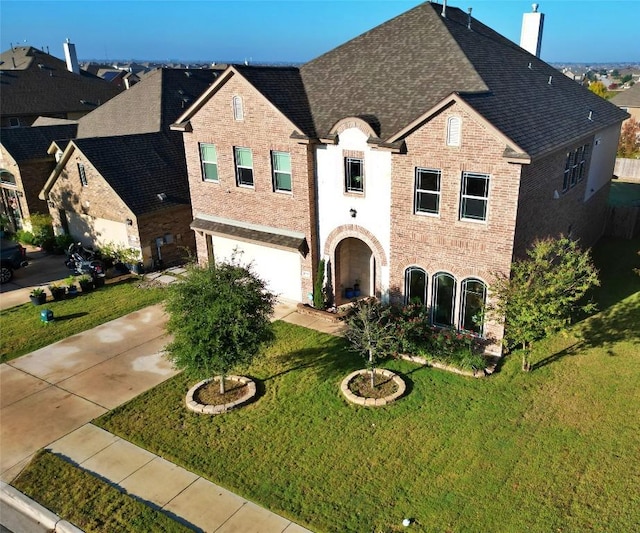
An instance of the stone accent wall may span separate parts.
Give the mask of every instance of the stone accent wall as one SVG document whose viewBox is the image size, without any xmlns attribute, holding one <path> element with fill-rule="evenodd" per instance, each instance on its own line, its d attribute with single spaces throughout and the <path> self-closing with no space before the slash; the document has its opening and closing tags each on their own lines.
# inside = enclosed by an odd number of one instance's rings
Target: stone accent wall
<svg viewBox="0 0 640 533">
<path fill-rule="evenodd" d="M 233 74 L 191 119 L 192 132 L 184 133 L 184 140 L 193 212 L 194 216 L 204 214 L 227 218 L 237 221 L 305 233 L 311 252 L 302 261 L 302 270 L 315 273 L 318 261 L 315 228 L 315 197 L 313 175 L 314 159 L 312 146 L 289 139 L 295 127 L 241 76 Z M 291 153 L 292 175 L 292 193 L 273 192 L 271 155 L 272 150 Z M 254 187 L 240 187 L 236 185 L 236 173 L 233 147 L 243 147 L 252 149 Z M 219 182 L 203 181 L 199 148 L 200 142 L 215 144 L 217 153 Z M 233 118 L 232 99 L 235 95 L 242 98 L 244 114 L 243 120 L 237 121 Z M 199 262 L 207 262 L 207 254 L 204 235 L 196 234 L 196 241 Z M 312 278 L 301 278 L 303 295 L 313 291 Z"/>
</svg>

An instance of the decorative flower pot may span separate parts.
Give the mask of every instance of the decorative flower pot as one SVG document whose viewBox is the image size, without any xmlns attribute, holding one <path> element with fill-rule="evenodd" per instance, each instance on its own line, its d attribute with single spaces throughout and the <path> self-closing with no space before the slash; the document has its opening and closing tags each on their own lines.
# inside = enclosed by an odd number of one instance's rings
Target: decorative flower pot
<svg viewBox="0 0 640 533">
<path fill-rule="evenodd" d="M 94 282 L 91 280 L 87 281 L 80 281 L 80 286 L 83 293 L 92 291 L 94 288 Z"/>
<path fill-rule="evenodd" d="M 49 287 L 49 289 L 54 300 L 55 301 L 60 301 L 64 299 L 65 298 L 66 290 L 64 287 Z"/>
<path fill-rule="evenodd" d="M 32 295 L 30 296 L 30 300 L 33 305 L 41 305 L 45 303 L 46 303 L 46 293 L 43 293 L 39 295 Z"/>
<path fill-rule="evenodd" d="M 345 296 L 348 300 L 349 299 L 354 297 L 354 292 L 353 288 L 349 287 L 347 288 L 345 288 Z"/>
</svg>

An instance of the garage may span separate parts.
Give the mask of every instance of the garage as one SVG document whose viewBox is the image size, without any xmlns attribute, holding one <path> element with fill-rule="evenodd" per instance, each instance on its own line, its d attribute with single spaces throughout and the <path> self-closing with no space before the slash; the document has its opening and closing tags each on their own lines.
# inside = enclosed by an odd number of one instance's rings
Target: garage
<svg viewBox="0 0 640 533">
<path fill-rule="evenodd" d="M 301 256 L 299 252 L 274 248 L 255 243 L 244 242 L 218 236 L 212 234 L 213 254 L 215 261 L 229 260 L 235 250 L 241 253 L 241 263 L 252 263 L 254 271 L 267 283 L 268 289 L 279 297 L 297 301 L 301 301 Z"/>
</svg>

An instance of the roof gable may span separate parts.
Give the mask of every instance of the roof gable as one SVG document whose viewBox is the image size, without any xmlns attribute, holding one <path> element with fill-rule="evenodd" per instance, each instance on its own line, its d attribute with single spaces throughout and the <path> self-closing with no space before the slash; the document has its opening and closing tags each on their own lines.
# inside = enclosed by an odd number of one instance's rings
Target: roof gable
<svg viewBox="0 0 640 533">
<path fill-rule="evenodd" d="M 239 76 L 247 82 L 279 112 L 291 123 L 292 127 L 307 136 L 314 137 L 315 135 L 303 84 L 297 68 L 293 67 L 262 67 L 230 65 L 209 89 L 204 92 L 183 114 L 179 116 L 172 128 L 179 131 L 185 130 L 190 120 L 218 91 L 233 76 Z"/>
</svg>

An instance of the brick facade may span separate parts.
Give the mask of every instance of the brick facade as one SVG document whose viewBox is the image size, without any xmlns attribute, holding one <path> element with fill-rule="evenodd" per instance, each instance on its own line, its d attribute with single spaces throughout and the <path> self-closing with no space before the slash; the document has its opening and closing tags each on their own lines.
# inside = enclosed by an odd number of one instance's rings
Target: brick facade
<svg viewBox="0 0 640 533">
<path fill-rule="evenodd" d="M 425 269 L 430 279 L 436 272 L 445 272 L 454 276 L 457 282 L 456 311 L 454 315 L 459 316 L 461 282 L 466 278 L 478 278 L 490 286 L 494 273 L 508 273 L 511 262 L 521 165 L 507 163 L 503 156 L 505 145 L 483 125 L 461 107 L 455 104 L 406 137 L 406 154 L 394 154 L 392 158 L 392 202 L 390 291 L 394 302 L 403 301 L 405 270 L 412 265 Z M 461 221 L 459 215 L 462 171 L 490 174 L 488 209 L 487 221 L 483 222 Z M 415 167 L 441 170 L 440 214 L 436 216 L 414 214 Z M 462 122 L 460 147 L 446 146 L 447 118 L 457 115 Z M 502 328 L 496 324 L 488 324 L 486 333 L 497 338 L 502 337 Z M 432 297 L 432 281 L 428 290 L 428 299 Z"/>
<path fill-rule="evenodd" d="M 234 73 L 191 119 L 192 132 L 183 134 L 193 213 L 218 216 L 240 222 L 299 232 L 305 234 L 311 253 L 302 259 L 302 270 L 314 273 L 318 262 L 315 240 L 314 215 L 313 147 L 289 138 L 295 127 L 242 77 Z M 271 154 L 273 150 L 291 153 L 292 193 L 273 192 Z M 234 154 L 234 147 L 250 148 L 253 156 L 253 187 L 237 187 Z M 219 182 L 203 181 L 198 143 L 210 143 L 216 146 Z M 196 240 L 199 261 L 207 262 L 207 253 L 204 234 L 197 233 Z M 234 120 L 232 102 L 234 95 L 242 98 L 243 120 Z M 301 277 L 302 295 L 312 291 L 312 277 Z"/>
</svg>

